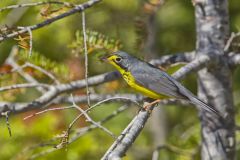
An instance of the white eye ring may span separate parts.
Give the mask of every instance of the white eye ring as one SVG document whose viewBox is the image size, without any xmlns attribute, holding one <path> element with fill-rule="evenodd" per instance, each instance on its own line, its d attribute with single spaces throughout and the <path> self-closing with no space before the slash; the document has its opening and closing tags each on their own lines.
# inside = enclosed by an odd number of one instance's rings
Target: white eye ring
<svg viewBox="0 0 240 160">
<path fill-rule="evenodd" d="M 118 63 L 122 61 L 122 58 L 120 57 L 118 57 L 114 60 Z"/>
</svg>

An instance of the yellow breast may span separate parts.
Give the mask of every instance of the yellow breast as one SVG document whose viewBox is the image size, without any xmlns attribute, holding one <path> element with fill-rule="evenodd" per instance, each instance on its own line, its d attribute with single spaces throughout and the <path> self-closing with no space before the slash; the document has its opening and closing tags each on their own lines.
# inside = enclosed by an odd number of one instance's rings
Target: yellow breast
<svg viewBox="0 0 240 160">
<path fill-rule="evenodd" d="M 130 73 L 131 72 L 123 72 L 121 73 L 124 79 L 128 84 L 130 86 L 136 90 L 137 91 L 148 97 L 155 99 L 159 99 L 166 98 L 166 96 L 164 95 L 159 94 L 147 88 L 145 88 L 145 87 L 138 84 L 136 82 L 134 78 Z"/>
</svg>

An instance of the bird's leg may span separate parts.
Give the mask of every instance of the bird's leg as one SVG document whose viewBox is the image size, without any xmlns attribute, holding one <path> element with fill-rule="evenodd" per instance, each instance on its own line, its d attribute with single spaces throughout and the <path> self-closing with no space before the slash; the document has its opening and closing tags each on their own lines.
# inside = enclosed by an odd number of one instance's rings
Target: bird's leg
<svg viewBox="0 0 240 160">
<path fill-rule="evenodd" d="M 154 101 L 143 106 L 144 111 L 145 110 L 149 110 L 149 106 L 150 107 L 155 104 L 160 102 L 162 100 L 158 99 L 156 100 L 154 100 Z"/>
</svg>

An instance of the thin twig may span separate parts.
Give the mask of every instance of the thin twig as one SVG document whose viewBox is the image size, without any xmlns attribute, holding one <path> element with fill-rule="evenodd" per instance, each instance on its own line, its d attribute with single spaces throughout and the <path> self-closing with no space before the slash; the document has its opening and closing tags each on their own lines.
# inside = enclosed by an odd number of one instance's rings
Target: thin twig
<svg viewBox="0 0 240 160">
<path fill-rule="evenodd" d="M 23 4 L 11 5 L 0 9 L 0 12 L 5 11 L 3 10 L 16 9 L 18 8 L 29 7 L 42 5 L 49 4 L 56 4 L 63 5 L 67 7 L 74 7 L 75 5 L 71 3 L 67 2 L 51 1 L 46 1 L 48 2 L 43 2 L 29 3 Z"/>
<path fill-rule="evenodd" d="M 103 100 L 99 102 L 98 102 L 84 111 L 86 113 L 90 111 L 96 107 L 104 103 L 115 100 L 121 100 L 119 99 L 126 100 L 127 100 L 138 105 L 139 106 L 140 106 L 137 102 L 127 98 L 123 97 L 114 97 L 112 98 L 108 98 Z M 81 115 L 80 113 L 70 124 L 66 132 L 66 134 L 70 135 L 69 134 L 71 129 L 77 120 L 83 115 L 85 114 L 82 112 L 81 111 Z M 74 102 L 73 106 L 75 103 L 74 98 L 71 94 L 72 103 Z M 97 123 L 99 123 L 98 121 Z M 101 125 L 100 123 L 99 125 Z"/>
<path fill-rule="evenodd" d="M 131 103 L 139 102 L 143 101 L 144 97 L 141 95 L 135 94 L 131 94 L 125 93 L 127 94 L 91 94 L 90 97 L 91 102 L 95 102 L 96 103 L 102 101 L 106 99 L 112 98 L 116 98 L 117 99 L 112 99 L 116 102 L 133 102 Z M 66 95 L 67 96 L 62 96 L 58 98 L 54 101 L 54 104 L 68 103 L 72 103 L 72 99 L 71 97 Z M 87 103 L 87 95 L 76 95 L 74 96 L 73 96 L 75 103 Z M 110 100 L 109 102 L 111 102 Z"/>
<path fill-rule="evenodd" d="M 73 106 L 77 109 L 84 115 L 88 122 L 89 122 L 95 125 L 99 128 L 101 129 L 113 137 L 115 137 L 115 135 L 110 131 L 106 128 L 101 125 L 93 120 L 91 118 L 87 113 L 87 111 L 85 111 L 80 107 L 77 105 L 76 104 L 73 99 Z"/>
<path fill-rule="evenodd" d="M 26 117 L 25 116 L 23 120 L 26 120 L 35 116 L 38 115 L 45 113 L 49 111 L 63 110 L 68 109 L 74 108 L 74 106 L 70 106 L 66 107 L 59 107 L 46 109 L 39 112 L 34 113 Z"/>
<path fill-rule="evenodd" d="M 102 104 L 110 101 L 119 100 L 126 100 L 130 101 L 140 107 L 142 106 L 138 103 L 139 102 L 134 101 L 131 99 L 124 97 L 111 97 L 113 98 L 108 98 L 101 101 L 93 105 L 89 108 L 84 111 L 88 112 L 94 108 Z"/>
<path fill-rule="evenodd" d="M 29 37 L 29 57 L 31 57 L 32 53 L 33 43 L 33 39 L 32 32 L 30 27 L 27 27 L 27 28 L 29 35 L 30 39 Z"/>
<path fill-rule="evenodd" d="M 6 61 L 6 63 L 12 66 L 14 68 L 11 70 L 14 70 L 20 75 L 27 81 L 31 83 L 40 83 L 37 80 L 28 74 L 24 72 L 22 68 L 16 63 L 14 59 L 15 55 L 17 55 L 18 51 L 18 47 L 17 46 L 13 46 L 10 54 Z M 46 90 L 45 89 L 41 87 L 37 87 L 37 90 L 41 92 L 41 93 L 45 93 Z"/>
<path fill-rule="evenodd" d="M 124 97 L 113 97 L 115 98 L 111 98 L 105 99 L 93 105 L 84 111 L 86 113 L 98 106 L 102 104 L 110 101 L 122 99 L 123 100 L 128 100 L 132 102 L 133 103 L 138 104 L 136 105 L 140 106 L 138 103 L 138 102 L 132 100 Z M 77 116 L 72 122 L 69 126 L 68 128 L 68 132 L 69 134 L 70 130 L 76 121 L 83 115 L 85 115 L 86 119 L 87 118 L 85 114 L 83 112 Z M 72 102 L 73 100 L 75 105 L 76 105 L 74 99 L 72 95 L 71 98 L 72 96 Z"/>
<path fill-rule="evenodd" d="M 73 134 L 73 136 L 69 138 L 67 145 L 68 143 L 68 145 L 80 138 L 80 137 L 93 130 L 99 127 L 95 126 L 97 125 L 91 124 L 92 125 L 81 128 L 77 129 Z M 120 107 L 112 113 L 106 117 L 96 123 L 99 123 L 101 125 L 104 123 L 108 122 L 110 120 L 130 107 L 126 105 L 124 105 Z M 26 148 L 24 153 L 29 150 L 36 149 L 40 147 L 47 146 L 57 146 L 51 142 L 56 141 L 56 137 L 54 137 L 54 138 L 45 143 L 42 143 L 34 146 L 27 149 Z M 55 148 L 50 148 L 49 150 L 43 151 L 39 153 L 32 155 L 30 159 L 34 159 L 38 157 L 42 156 L 57 150 L 61 148 L 53 147 Z"/>
<path fill-rule="evenodd" d="M 234 39 L 240 36 L 240 32 L 236 33 L 232 32 L 230 37 L 227 42 L 224 48 L 224 53 L 227 53 L 228 52 L 231 45 Z"/>
<path fill-rule="evenodd" d="M 7 112 L 2 112 L 1 114 L 3 117 L 4 115 L 6 119 L 6 123 L 9 135 L 11 138 L 12 134 L 11 129 L 9 121 L 9 115 L 10 111 L 5 111 Z"/>
<path fill-rule="evenodd" d="M 49 88 L 50 86 L 50 85 L 39 83 L 25 83 L 21 84 L 16 84 L 8 86 L 5 86 L 0 88 L 0 92 L 6 91 L 9 90 L 17 89 L 24 88 L 29 88 L 38 87 Z"/>
<path fill-rule="evenodd" d="M 31 63 L 27 62 L 28 63 L 25 63 L 24 67 L 28 67 L 28 66 L 33 68 L 41 72 L 47 76 L 54 81 L 55 84 L 60 84 L 60 83 L 55 76 L 46 70 L 39 66 L 37 66 Z"/>
<path fill-rule="evenodd" d="M 92 130 L 93 129 L 94 129 L 98 127 L 96 126 L 92 124 L 92 125 L 82 128 L 76 130 L 73 136 L 69 139 L 69 143 L 71 143 L 75 141 L 80 137 L 87 132 Z M 123 112 L 124 111 L 130 107 L 128 105 L 124 105 L 120 107 L 111 114 L 101 120 L 96 123 L 99 123 L 101 125 L 107 122 L 118 115 L 119 114 Z"/>
<path fill-rule="evenodd" d="M 85 13 L 83 10 L 82 15 L 82 27 L 83 33 L 84 49 L 85 65 L 85 76 L 86 84 L 87 98 L 88 106 L 89 108 L 91 104 L 90 103 L 90 96 L 89 98 L 90 93 L 88 83 L 88 54 L 87 41 L 86 26 L 85 17 Z"/>
</svg>

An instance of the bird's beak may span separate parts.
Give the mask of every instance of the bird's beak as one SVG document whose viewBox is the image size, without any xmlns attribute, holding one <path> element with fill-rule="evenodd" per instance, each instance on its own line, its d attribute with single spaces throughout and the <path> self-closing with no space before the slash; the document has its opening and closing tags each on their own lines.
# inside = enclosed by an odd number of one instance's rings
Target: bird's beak
<svg viewBox="0 0 240 160">
<path fill-rule="evenodd" d="M 99 58 L 102 62 L 108 62 L 110 60 L 108 58 L 112 56 L 111 54 L 107 54 Z"/>
</svg>

